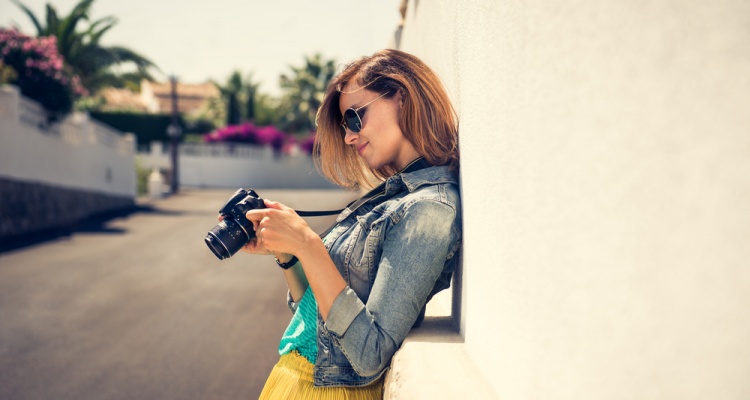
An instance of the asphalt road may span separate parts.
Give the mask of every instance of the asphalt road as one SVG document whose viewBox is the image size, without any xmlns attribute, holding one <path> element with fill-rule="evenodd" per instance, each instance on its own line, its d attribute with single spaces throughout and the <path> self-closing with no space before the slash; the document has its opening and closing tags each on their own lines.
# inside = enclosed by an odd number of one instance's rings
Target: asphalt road
<svg viewBox="0 0 750 400">
<path fill-rule="evenodd" d="M 272 258 L 242 254 L 219 262 L 202 241 L 207 231 L 215 225 L 217 211 L 233 190 L 192 191 L 145 204 L 149 208 L 57 239 L 0 254 L 0 399 L 256 399 L 277 357 L 278 341 L 291 316 L 286 305 L 286 288 L 283 277 Z M 291 191 L 265 190 L 258 194 L 300 209 L 322 209 L 343 207 L 353 196 L 336 191 Z M 321 231 L 331 222 L 331 217 L 307 219 L 314 230 Z"/>
</svg>

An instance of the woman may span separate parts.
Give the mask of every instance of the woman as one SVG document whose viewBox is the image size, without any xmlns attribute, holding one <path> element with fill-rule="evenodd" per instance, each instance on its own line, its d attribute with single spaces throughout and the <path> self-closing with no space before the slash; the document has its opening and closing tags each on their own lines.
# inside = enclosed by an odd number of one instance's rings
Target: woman
<svg viewBox="0 0 750 400">
<path fill-rule="evenodd" d="M 321 238 L 291 209 L 279 203 L 266 200 L 267 209 L 248 211 L 247 218 L 253 222 L 257 236 L 243 251 L 255 254 L 274 254 L 285 275 L 289 290 L 289 304 L 294 314 L 279 348 L 281 357 L 266 383 L 260 398 L 381 398 L 384 372 L 409 331 L 423 315 L 425 304 L 435 293 L 448 287 L 451 274 L 455 267 L 461 239 L 461 214 L 457 175 L 459 159 L 458 150 L 457 118 L 446 93 L 435 73 L 416 57 L 397 50 L 384 50 L 352 63 L 330 83 L 318 115 L 317 151 L 319 168 L 327 178 L 345 187 L 365 187 L 375 179 L 382 184 L 340 214 L 335 225 Z"/>
</svg>

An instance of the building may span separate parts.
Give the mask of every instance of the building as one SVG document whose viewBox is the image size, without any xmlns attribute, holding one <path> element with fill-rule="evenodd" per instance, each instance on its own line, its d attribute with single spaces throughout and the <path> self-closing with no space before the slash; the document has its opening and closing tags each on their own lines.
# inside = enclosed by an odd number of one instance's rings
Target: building
<svg viewBox="0 0 750 400">
<path fill-rule="evenodd" d="M 115 110 L 128 110 L 152 113 L 171 113 L 172 109 L 171 90 L 171 83 L 154 82 L 143 80 L 141 84 L 141 93 L 136 93 L 128 89 L 108 88 L 102 90 L 100 94 L 106 102 L 104 109 Z M 220 98 L 220 91 L 213 83 L 209 82 L 197 84 L 177 83 L 178 106 L 179 112 L 184 115 L 196 114 L 206 107 L 209 100 Z"/>
</svg>

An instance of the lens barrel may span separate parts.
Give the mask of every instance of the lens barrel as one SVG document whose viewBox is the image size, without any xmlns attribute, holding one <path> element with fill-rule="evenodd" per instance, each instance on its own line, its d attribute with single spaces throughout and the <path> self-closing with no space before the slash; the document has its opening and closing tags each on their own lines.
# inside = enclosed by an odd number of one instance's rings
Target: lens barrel
<svg viewBox="0 0 750 400">
<path fill-rule="evenodd" d="M 237 252 L 253 238 L 255 234 L 251 226 L 247 231 L 242 225 L 232 219 L 222 221 L 212 229 L 208 233 L 204 240 L 211 251 L 221 260 L 229 258 Z"/>
</svg>

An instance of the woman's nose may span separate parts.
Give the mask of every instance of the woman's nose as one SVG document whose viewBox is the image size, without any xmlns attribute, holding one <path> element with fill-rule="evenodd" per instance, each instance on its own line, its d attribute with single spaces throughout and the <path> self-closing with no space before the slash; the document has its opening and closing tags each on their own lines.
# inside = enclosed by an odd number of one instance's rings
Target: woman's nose
<svg viewBox="0 0 750 400">
<path fill-rule="evenodd" d="M 345 143 L 348 145 L 352 145 L 356 143 L 358 137 L 358 133 L 353 132 L 349 129 L 345 129 Z"/>
</svg>

